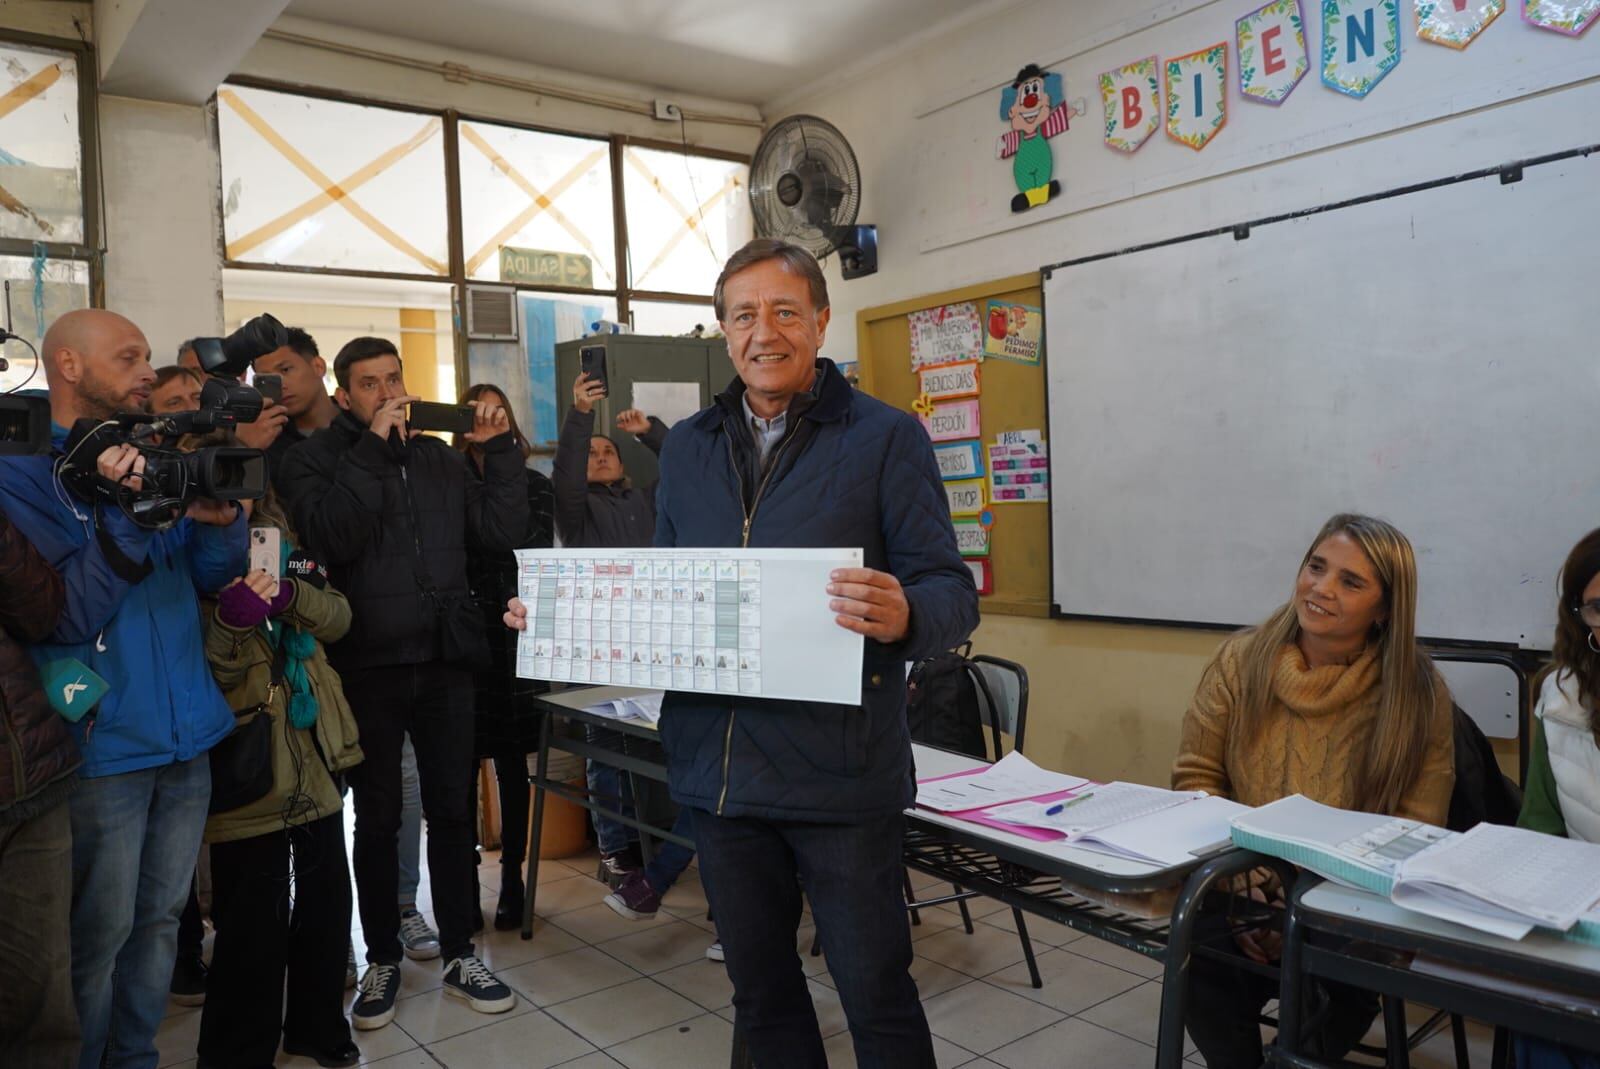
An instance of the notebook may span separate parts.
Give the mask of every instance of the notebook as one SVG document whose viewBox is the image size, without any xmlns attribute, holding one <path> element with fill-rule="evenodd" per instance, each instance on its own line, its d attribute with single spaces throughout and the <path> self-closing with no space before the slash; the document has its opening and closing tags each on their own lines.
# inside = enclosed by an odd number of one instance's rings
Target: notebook
<svg viewBox="0 0 1600 1069">
<path fill-rule="evenodd" d="M 1164 866 L 1180 864 L 1230 846 L 1229 820 L 1248 808 L 1223 798 L 1206 796 L 1201 792 L 1179 792 L 1119 781 L 1094 786 L 1058 802 L 1030 801 L 987 809 L 984 814 L 993 821 L 1058 832 L 1058 837 L 1079 847 Z"/>
</svg>

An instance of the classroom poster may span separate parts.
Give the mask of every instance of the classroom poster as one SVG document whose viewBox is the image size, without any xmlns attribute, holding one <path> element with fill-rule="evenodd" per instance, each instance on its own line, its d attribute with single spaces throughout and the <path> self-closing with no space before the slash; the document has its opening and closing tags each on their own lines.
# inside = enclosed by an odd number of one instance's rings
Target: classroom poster
<svg viewBox="0 0 1600 1069">
<path fill-rule="evenodd" d="M 965 562 L 972 575 L 977 592 L 981 596 L 992 595 L 993 587 L 992 563 L 988 558 L 983 559 L 970 559 Z"/>
<path fill-rule="evenodd" d="M 974 361 L 926 367 L 918 371 L 920 395 L 934 401 L 977 396 L 981 389 L 980 365 Z"/>
<path fill-rule="evenodd" d="M 926 414 L 919 413 L 918 417 L 934 442 L 943 442 L 959 439 L 980 437 L 980 415 L 978 399 L 966 400 L 933 405 Z"/>
<path fill-rule="evenodd" d="M 1166 61 L 1167 130 L 1168 136 L 1198 151 L 1206 147 L 1226 124 L 1227 43 L 1220 42 L 1207 48 Z"/>
<path fill-rule="evenodd" d="M 981 478 L 985 473 L 981 444 L 974 440 L 940 444 L 933 447 L 942 480 Z"/>
<path fill-rule="evenodd" d="M 960 555 L 965 558 L 980 558 L 989 556 L 989 530 L 978 519 L 954 519 L 953 523 Z"/>
<path fill-rule="evenodd" d="M 988 502 L 985 495 L 985 483 L 983 479 L 968 480 L 947 482 L 943 484 L 950 513 L 954 516 L 974 516 L 983 511 Z"/>
<path fill-rule="evenodd" d="M 1526 22 L 1539 28 L 1574 36 L 1581 35 L 1600 18 L 1600 0 L 1523 0 L 1523 17 Z"/>
<path fill-rule="evenodd" d="M 982 330 L 976 307 L 971 301 L 929 309 L 921 310 L 908 314 L 913 371 L 925 366 L 953 363 L 968 360 L 981 360 L 983 356 Z"/>
<path fill-rule="evenodd" d="M 1418 26 L 1417 35 L 1423 40 L 1460 50 L 1466 48 L 1492 23 L 1505 11 L 1505 0 L 1415 0 L 1415 12 Z"/>
<path fill-rule="evenodd" d="M 1327 87 L 1356 98 L 1364 98 L 1401 60 L 1401 33 L 1398 0 L 1322 0 L 1322 81 Z"/>
<path fill-rule="evenodd" d="M 1159 59 L 1152 56 L 1099 75 L 1105 118 L 1104 140 L 1108 147 L 1126 153 L 1136 152 L 1160 126 Z"/>
<path fill-rule="evenodd" d="M 1048 444 L 1043 442 L 1007 445 L 997 443 L 990 446 L 988 463 L 991 500 L 996 504 L 1043 502 L 1049 501 Z"/>
<path fill-rule="evenodd" d="M 1241 18 L 1236 23 L 1240 91 L 1245 98 L 1275 105 L 1281 104 L 1293 91 L 1310 68 L 1301 0 L 1274 0 Z"/>
<path fill-rule="evenodd" d="M 1042 329 L 1042 310 L 1034 306 L 991 300 L 987 306 L 987 329 L 984 342 L 986 355 L 1016 362 L 1035 365 L 1039 364 Z"/>
</svg>

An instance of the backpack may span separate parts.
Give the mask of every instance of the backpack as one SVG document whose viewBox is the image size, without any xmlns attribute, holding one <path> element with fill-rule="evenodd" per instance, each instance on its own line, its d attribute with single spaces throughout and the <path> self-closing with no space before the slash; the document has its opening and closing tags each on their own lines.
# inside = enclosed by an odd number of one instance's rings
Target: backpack
<svg viewBox="0 0 1600 1069">
<path fill-rule="evenodd" d="M 914 741 L 982 759 L 988 759 L 979 694 L 980 688 L 990 710 L 996 707 L 979 667 L 968 659 L 972 646 L 968 645 L 915 662 L 907 679 L 907 718 L 911 737 Z"/>
</svg>

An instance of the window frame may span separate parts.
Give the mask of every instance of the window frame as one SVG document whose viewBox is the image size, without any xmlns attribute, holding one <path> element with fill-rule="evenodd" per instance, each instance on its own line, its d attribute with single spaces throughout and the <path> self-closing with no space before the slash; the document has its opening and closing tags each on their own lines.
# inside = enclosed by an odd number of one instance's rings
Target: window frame
<svg viewBox="0 0 1600 1069">
<path fill-rule="evenodd" d="M 0 28 L 0 43 L 44 49 L 71 54 L 75 60 L 78 92 L 78 137 L 80 144 L 80 195 L 82 203 L 83 233 L 80 243 L 0 237 L 0 255 L 33 258 L 37 244 L 44 248 L 47 260 L 77 261 L 87 263 L 89 280 L 89 307 L 101 308 L 105 305 L 104 250 L 98 116 L 98 62 L 93 45 L 85 41 Z"/>
<path fill-rule="evenodd" d="M 507 285 L 519 291 L 608 298 L 616 302 L 619 321 L 630 322 L 633 301 L 686 304 L 711 309 L 714 295 L 636 288 L 631 285 L 623 154 L 629 146 L 750 165 L 753 156 L 739 152 L 686 145 L 682 142 L 617 134 L 605 135 L 510 120 L 492 115 L 392 101 L 319 86 L 303 85 L 239 74 L 228 78 L 223 85 L 301 96 L 341 103 L 382 108 L 441 118 L 443 130 L 449 274 L 440 276 L 423 273 L 371 271 L 267 263 L 223 257 L 222 267 L 241 270 L 450 283 L 460 295 L 468 284 Z M 531 132 L 583 139 L 608 146 L 617 283 L 613 289 L 484 282 L 466 277 L 460 179 L 460 129 L 461 122 L 498 126 Z M 465 388 L 467 342 L 463 317 L 458 316 L 454 339 L 457 374 L 461 387 Z M 212 122 L 217 123 L 217 109 L 212 107 Z M 219 203 L 225 184 L 219 182 Z"/>
</svg>

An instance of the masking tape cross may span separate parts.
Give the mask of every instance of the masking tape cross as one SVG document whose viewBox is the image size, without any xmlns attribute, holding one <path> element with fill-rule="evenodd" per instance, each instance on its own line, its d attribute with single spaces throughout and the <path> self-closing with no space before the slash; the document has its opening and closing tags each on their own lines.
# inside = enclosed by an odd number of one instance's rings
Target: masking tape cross
<svg viewBox="0 0 1600 1069">
<path fill-rule="evenodd" d="M 547 213 L 583 247 L 597 264 L 602 263 L 602 257 L 587 237 L 553 202 L 608 154 L 606 147 L 598 148 L 581 159 L 546 190 L 542 191 L 523 175 L 470 124 L 462 123 L 459 128 L 462 138 L 482 152 L 492 165 L 522 190 L 530 199 L 530 203 L 491 237 L 467 260 L 466 272 L 470 277 L 497 251 L 504 241 L 520 231 L 527 223 L 542 213 Z"/>
<path fill-rule="evenodd" d="M 647 276 L 664 262 L 674 249 L 686 238 L 697 231 L 714 259 L 719 259 L 709 237 L 700 226 L 702 214 L 743 185 L 743 177 L 737 171 L 717 190 L 692 212 L 683 205 L 663 182 L 649 170 L 648 166 L 630 149 L 625 152 L 625 158 L 652 186 L 655 190 L 679 215 L 683 225 L 671 235 L 648 266 L 632 281 L 635 286 L 641 285 Z"/>
<path fill-rule="evenodd" d="M 385 242 L 415 260 L 434 274 L 448 274 L 447 266 L 414 246 L 361 205 L 352 195 L 353 191 L 369 181 L 431 139 L 440 127 L 439 117 L 431 117 L 413 137 L 390 149 L 356 171 L 342 182 L 335 182 L 295 148 L 232 90 L 224 89 L 217 96 L 292 165 L 318 186 L 321 192 L 258 228 L 228 244 L 226 252 L 230 259 L 235 259 L 330 204 L 338 204 Z"/>
</svg>

